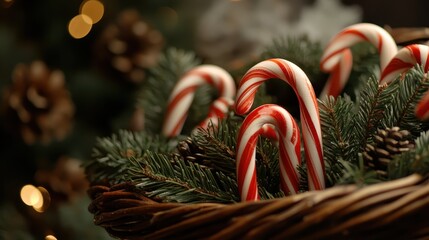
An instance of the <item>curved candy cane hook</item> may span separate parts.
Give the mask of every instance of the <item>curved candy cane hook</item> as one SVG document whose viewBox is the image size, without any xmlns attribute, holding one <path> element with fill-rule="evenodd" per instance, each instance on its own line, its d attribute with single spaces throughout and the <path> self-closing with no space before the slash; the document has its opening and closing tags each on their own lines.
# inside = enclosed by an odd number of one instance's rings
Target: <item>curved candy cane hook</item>
<svg viewBox="0 0 429 240">
<path fill-rule="evenodd" d="M 236 158 L 237 170 L 237 180 L 242 201 L 257 200 L 259 199 L 256 177 L 255 155 L 258 136 L 263 136 L 274 137 L 273 132 L 274 130 L 279 142 L 279 158 L 281 182 L 281 188 L 286 194 L 290 192 L 294 194 L 298 192 L 299 182 L 299 173 L 297 169 L 300 163 L 300 141 L 299 128 L 291 115 L 286 110 L 279 106 L 272 104 L 267 104 L 259 107 L 252 111 L 245 119 L 240 129 L 237 142 L 237 154 Z"/>
<path fill-rule="evenodd" d="M 205 128 L 211 122 L 216 125 L 219 118 L 224 118 L 227 111 L 233 104 L 236 91 L 235 82 L 228 72 L 219 67 L 212 65 L 202 65 L 192 69 L 180 79 L 174 88 L 170 97 L 164 122 L 162 132 L 165 136 L 170 137 L 177 136 L 181 131 L 187 116 L 187 113 L 194 97 L 196 89 L 203 84 L 209 84 L 217 88 L 220 97 L 213 102 L 210 108 L 208 116 L 199 126 Z"/>
<path fill-rule="evenodd" d="M 303 135 L 306 159 L 308 165 L 309 183 L 310 190 L 319 190 L 325 188 L 324 167 L 321 130 L 318 106 L 313 88 L 305 73 L 296 65 L 284 59 L 271 59 L 259 63 L 252 67 L 243 77 L 240 83 L 236 101 L 235 110 L 237 114 L 242 115 L 246 114 L 250 109 L 253 103 L 256 92 L 259 86 L 265 81 L 272 78 L 277 78 L 282 80 L 289 84 L 294 89 L 299 101 Z"/>
<path fill-rule="evenodd" d="M 361 23 L 352 25 L 344 29 L 330 40 L 322 56 L 320 66 L 321 70 L 332 74 L 326 85 L 322 92 L 321 96 L 332 95 L 336 97 L 340 93 L 349 77 L 352 65 L 352 57 L 349 48 L 357 43 L 365 41 L 373 44 L 378 49 L 380 56 L 380 71 L 383 71 L 389 62 L 397 52 L 397 47 L 395 41 L 386 30 L 376 25 L 368 23 Z"/>
<path fill-rule="evenodd" d="M 429 46 L 418 44 L 413 44 L 405 47 L 398 51 L 394 58 L 392 59 L 382 73 L 380 81 L 380 84 L 387 84 L 393 81 L 397 76 L 406 71 L 412 68 L 417 64 L 422 65 L 424 72 L 429 72 Z M 429 92 L 427 92 L 417 105 L 415 113 L 417 117 L 423 120 L 429 120 Z"/>
</svg>

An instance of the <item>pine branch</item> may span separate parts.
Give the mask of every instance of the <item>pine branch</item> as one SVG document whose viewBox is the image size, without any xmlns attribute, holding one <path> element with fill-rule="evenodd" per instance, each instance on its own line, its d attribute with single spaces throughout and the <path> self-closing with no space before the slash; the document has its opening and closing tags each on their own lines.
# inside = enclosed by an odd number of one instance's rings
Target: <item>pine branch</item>
<svg viewBox="0 0 429 240">
<path fill-rule="evenodd" d="M 394 95 L 398 88 L 397 84 L 383 85 L 382 86 L 378 85 L 378 80 L 374 77 L 370 77 L 367 82 L 358 92 L 356 101 L 358 110 L 353 120 L 352 130 L 354 131 L 357 139 L 356 152 L 362 152 L 367 143 L 373 141 L 371 137 L 375 134 L 378 128 L 382 129 L 390 126 L 383 125 L 382 118 L 387 119 L 390 117 L 388 107 L 392 105 Z"/>
<path fill-rule="evenodd" d="M 353 125 L 354 105 L 348 97 L 339 97 L 335 99 L 332 97 L 323 101 L 319 101 L 321 123 L 323 138 L 324 159 L 326 166 L 327 185 L 330 186 L 334 185 L 342 176 L 344 167 L 341 160 L 352 162 L 356 157 L 356 152 L 354 151 L 356 143 L 355 136 L 353 130 Z"/>
<path fill-rule="evenodd" d="M 181 202 L 185 203 L 208 202 L 233 202 L 238 201 L 238 190 L 236 181 L 220 172 L 213 174 L 211 170 L 190 162 L 186 162 L 178 156 L 161 154 L 147 151 L 143 158 L 134 158 L 130 159 L 131 164 L 130 169 L 132 173 L 131 179 L 148 197 L 166 202 Z"/>
<path fill-rule="evenodd" d="M 242 118 L 233 115 L 233 113 L 230 113 L 228 118 L 219 123 L 218 127 L 214 127 L 213 125 L 209 125 L 207 129 L 199 129 L 196 133 L 191 136 L 191 140 L 194 145 L 203 150 L 204 151 L 197 156 L 202 159 L 199 164 L 221 171 L 230 176 L 235 178 L 236 166 L 235 154 L 236 138 Z"/>
<path fill-rule="evenodd" d="M 161 132 L 162 125 L 165 111 L 171 91 L 176 83 L 184 73 L 199 64 L 199 62 L 193 53 L 192 53 L 172 48 L 166 51 L 161 57 L 157 66 L 149 70 L 149 75 L 140 93 L 139 94 L 137 104 L 141 106 L 144 110 L 145 116 L 145 130 L 148 132 L 157 134 Z M 207 101 L 201 101 L 205 103 Z M 201 96 L 202 94 L 197 95 Z"/>
<path fill-rule="evenodd" d="M 129 177 L 128 158 L 133 157 L 141 157 L 146 150 L 150 150 L 158 152 L 170 152 L 173 145 L 170 140 L 165 139 L 158 136 L 153 136 L 143 132 L 138 133 L 121 130 L 118 134 L 114 134 L 110 137 L 96 139 L 98 140 L 93 150 L 92 157 L 93 160 L 86 163 L 85 168 L 88 177 L 92 183 L 107 181 L 113 183 L 117 183 Z"/>
</svg>

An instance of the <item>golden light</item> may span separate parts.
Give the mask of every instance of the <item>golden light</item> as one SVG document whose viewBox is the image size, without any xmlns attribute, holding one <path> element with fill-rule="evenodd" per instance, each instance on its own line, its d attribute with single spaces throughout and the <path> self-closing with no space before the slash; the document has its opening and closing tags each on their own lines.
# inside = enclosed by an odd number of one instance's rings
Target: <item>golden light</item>
<svg viewBox="0 0 429 240">
<path fill-rule="evenodd" d="M 39 189 L 32 185 L 24 185 L 26 186 L 22 187 L 20 194 L 22 200 L 25 204 L 29 206 L 33 206 L 41 201 L 43 202 L 43 198 L 42 194 L 39 190 Z"/>
<path fill-rule="evenodd" d="M 104 10 L 104 6 L 101 1 L 95 0 L 89 0 L 84 2 L 83 2 L 80 9 L 80 13 L 87 16 L 92 19 L 92 24 L 94 24 L 101 20 L 102 16 L 103 18 Z"/>
<path fill-rule="evenodd" d="M 78 39 L 85 37 L 90 31 L 92 27 L 93 22 L 92 22 L 91 18 L 86 15 L 82 14 L 80 14 L 71 19 L 69 23 L 68 28 L 70 34 L 73 38 Z"/>
<path fill-rule="evenodd" d="M 43 212 L 49 207 L 50 203 L 50 197 L 49 193 L 46 189 L 42 187 L 38 187 L 37 189 L 39 190 L 42 196 L 41 200 L 36 203 L 33 205 L 32 206 L 35 211 L 39 212 Z"/>
<path fill-rule="evenodd" d="M 38 212 L 44 212 L 48 207 L 50 203 L 50 197 L 49 193 L 45 188 L 41 187 L 36 187 L 32 185 L 26 185 L 21 188 L 20 195 L 22 200 L 26 205 L 31 206 Z"/>
<path fill-rule="evenodd" d="M 45 238 L 45 240 L 57 240 L 57 238 L 55 236 L 51 235 L 47 235 Z"/>
</svg>

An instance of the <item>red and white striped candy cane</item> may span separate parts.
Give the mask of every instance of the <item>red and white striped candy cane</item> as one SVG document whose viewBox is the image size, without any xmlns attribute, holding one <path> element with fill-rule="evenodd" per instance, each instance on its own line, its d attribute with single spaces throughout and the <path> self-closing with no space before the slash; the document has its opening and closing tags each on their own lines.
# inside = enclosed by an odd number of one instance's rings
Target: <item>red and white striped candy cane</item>
<svg viewBox="0 0 429 240">
<path fill-rule="evenodd" d="M 256 92 L 259 86 L 265 81 L 272 78 L 277 78 L 282 80 L 289 84 L 294 89 L 299 101 L 306 160 L 308 165 L 309 189 L 314 190 L 325 189 L 324 166 L 322 144 L 322 139 L 319 112 L 317 101 L 313 88 L 305 73 L 296 65 L 284 59 L 271 59 L 259 63 L 252 67 L 243 77 L 240 82 L 236 100 L 235 108 L 236 114 L 243 115 L 249 111 L 253 103 Z"/>
<path fill-rule="evenodd" d="M 424 72 L 429 72 L 429 46 L 418 44 L 412 44 L 414 45 L 409 45 L 399 50 L 395 56 L 389 63 L 382 73 L 380 81 L 380 84 L 387 84 L 393 81 L 399 75 L 408 70 L 412 68 L 417 64 L 422 65 Z M 425 120 L 429 120 L 429 91 L 420 101 L 417 105 L 415 113 L 418 118 Z"/>
<path fill-rule="evenodd" d="M 378 50 L 380 55 L 380 70 L 382 71 L 397 52 L 397 47 L 395 42 L 389 33 L 382 28 L 376 25 L 368 23 L 360 23 L 358 24 L 352 25 L 344 29 L 330 40 L 322 56 L 320 66 L 322 71 L 330 73 L 332 74 L 322 92 L 321 96 L 331 95 L 335 97 L 340 93 L 348 79 L 349 78 L 352 65 L 352 57 L 349 48 L 355 44 L 364 41 L 372 43 Z"/>
<path fill-rule="evenodd" d="M 292 116 L 286 110 L 279 106 L 272 104 L 267 104 L 258 107 L 249 114 L 245 119 L 240 129 L 237 142 L 237 153 L 236 157 L 237 171 L 237 178 L 240 195 L 242 201 L 258 200 L 259 199 L 256 175 L 255 154 L 256 156 L 256 144 L 259 136 L 268 134 L 268 137 L 273 137 L 272 129 L 277 132 L 275 134 L 279 140 L 279 158 L 281 182 L 281 188 L 286 194 L 290 193 L 294 194 L 298 192 L 299 188 L 299 173 L 297 168 L 300 164 L 300 139 L 299 128 Z"/>
<path fill-rule="evenodd" d="M 340 57 L 338 63 L 334 65 L 332 69 L 328 71 L 328 70 L 324 69 L 324 71 L 331 73 L 325 85 L 325 86 L 320 94 L 320 96 L 324 97 L 328 96 L 332 96 L 336 97 L 340 94 L 346 84 L 351 72 L 353 64 L 353 59 L 351 51 L 348 49 L 346 49 L 339 53 Z"/>
<path fill-rule="evenodd" d="M 228 72 L 218 66 L 210 65 L 202 65 L 192 69 L 180 79 L 174 88 L 170 97 L 163 126 L 162 132 L 165 136 L 170 137 L 177 136 L 181 131 L 187 116 L 187 113 L 194 97 L 196 89 L 203 84 L 209 84 L 215 87 L 219 93 L 219 98 L 213 102 L 210 108 L 208 116 L 199 126 L 205 128 L 209 122 L 213 122 L 216 126 L 219 118 L 224 118 L 227 111 L 233 104 L 236 91 L 235 82 Z"/>
</svg>

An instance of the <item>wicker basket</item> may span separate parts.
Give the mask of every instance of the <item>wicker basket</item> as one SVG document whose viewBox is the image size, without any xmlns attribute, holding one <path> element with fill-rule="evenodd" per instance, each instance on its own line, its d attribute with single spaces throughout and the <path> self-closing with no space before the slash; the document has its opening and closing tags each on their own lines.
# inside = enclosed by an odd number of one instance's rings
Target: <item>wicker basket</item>
<svg viewBox="0 0 429 240">
<path fill-rule="evenodd" d="M 112 236 L 123 239 L 270 239 L 385 239 L 389 238 L 398 239 L 420 239 L 429 237 L 429 187 L 428 180 L 418 175 L 412 175 L 401 179 L 360 188 L 354 185 L 334 187 L 323 191 L 308 192 L 279 199 L 231 204 L 206 203 L 192 204 L 168 203 L 160 203 L 145 197 L 130 183 L 123 183 L 109 187 L 103 186 L 94 186 L 90 188 L 89 194 L 93 201 L 88 208 L 93 215 L 95 224 L 105 228 Z"/>
</svg>

